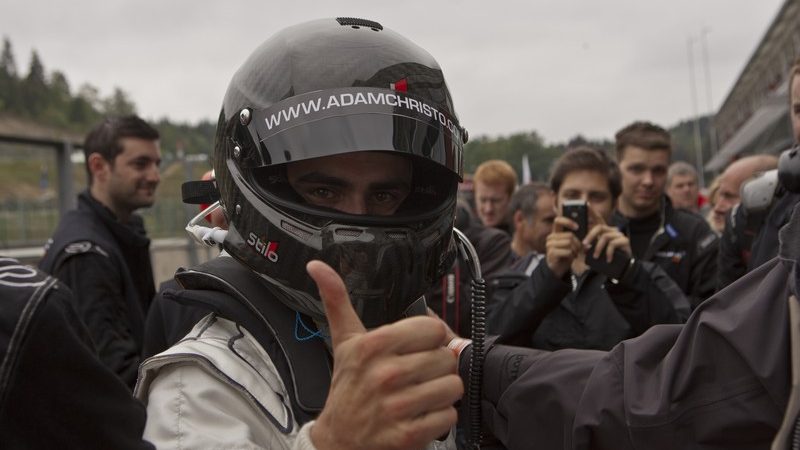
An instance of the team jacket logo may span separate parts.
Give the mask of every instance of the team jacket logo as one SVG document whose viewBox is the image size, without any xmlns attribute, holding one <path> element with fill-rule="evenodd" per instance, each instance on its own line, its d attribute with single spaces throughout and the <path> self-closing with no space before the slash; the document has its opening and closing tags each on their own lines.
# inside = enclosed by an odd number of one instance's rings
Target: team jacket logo
<svg viewBox="0 0 800 450">
<path fill-rule="evenodd" d="M 278 246 L 278 242 L 264 241 L 251 232 L 246 242 L 250 246 L 258 253 L 273 263 L 278 263 L 278 256 L 277 252 Z"/>
</svg>

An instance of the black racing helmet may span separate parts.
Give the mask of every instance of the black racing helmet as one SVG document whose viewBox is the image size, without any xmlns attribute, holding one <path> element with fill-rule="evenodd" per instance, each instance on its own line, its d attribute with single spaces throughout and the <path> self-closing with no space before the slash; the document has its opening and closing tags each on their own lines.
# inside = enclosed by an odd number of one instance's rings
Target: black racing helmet
<svg viewBox="0 0 800 450">
<path fill-rule="evenodd" d="M 284 29 L 260 45 L 235 74 L 226 93 L 217 129 L 214 163 L 221 203 L 231 227 L 223 244 L 228 253 L 285 291 L 288 307 L 324 322 L 324 310 L 316 286 L 305 270 L 306 262 L 317 258 L 332 266 L 343 277 L 354 306 L 367 328 L 397 320 L 451 265 L 455 254 L 452 235 L 458 182 L 461 177 L 465 130 L 459 125 L 441 69 L 425 50 L 376 22 L 361 19 L 341 18 L 312 21 Z M 286 165 L 300 160 L 367 151 L 389 152 L 411 160 L 412 182 L 410 193 L 392 216 L 355 215 L 309 204 L 288 184 Z"/>
</svg>

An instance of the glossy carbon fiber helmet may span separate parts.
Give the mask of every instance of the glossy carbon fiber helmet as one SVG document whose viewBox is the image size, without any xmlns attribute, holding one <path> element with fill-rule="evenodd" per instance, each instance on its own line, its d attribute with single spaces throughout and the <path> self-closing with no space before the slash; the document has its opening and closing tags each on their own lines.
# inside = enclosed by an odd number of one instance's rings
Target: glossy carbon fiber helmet
<svg viewBox="0 0 800 450">
<path fill-rule="evenodd" d="M 284 29 L 258 47 L 234 75 L 225 96 L 216 134 L 214 162 L 221 203 L 231 226 L 223 245 L 228 253 L 281 288 L 289 307 L 324 322 L 324 312 L 316 286 L 304 269 L 311 259 L 321 259 L 333 267 L 344 279 L 357 312 L 368 328 L 396 320 L 450 267 L 455 253 L 452 235 L 458 181 L 461 177 L 463 144 L 466 132 L 458 123 L 443 75 L 436 61 L 422 48 L 375 22 L 361 19 L 342 18 L 313 21 Z M 355 215 L 307 204 L 288 182 L 286 166 L 296 161 L 366 151 L 389 152 L 411 160 L 412 180 L 409 194 L 392 216 Z"/>
</svg>

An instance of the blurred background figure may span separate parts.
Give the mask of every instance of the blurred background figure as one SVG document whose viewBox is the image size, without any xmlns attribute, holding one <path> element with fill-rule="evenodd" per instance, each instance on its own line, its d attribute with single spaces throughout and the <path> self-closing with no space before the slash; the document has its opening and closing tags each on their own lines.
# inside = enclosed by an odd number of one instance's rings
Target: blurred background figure
<svg viewBox="0 0 800 450">
<path fill-rule="evenodd" d="M 509 208 L 510 222 L 513 226 L 513 231 L 511 247 L 515 260 L 514 266 L 521 264 L 522 271 L 529 275 L 532 273 L 538 263 L 544 256 L 546 252 L 546 240 L 551 231 L 556 214 L 554 203 L 554 196 L 550 188 L 541 182 L 522 186 L 512 195 Z"/>
<path fill-rule="evenodd" d="M 777 168 L 777 157 L 773 155 L 766 155 L 762 154 L 744 157 L 729 164 L 718 178 L 719 182 L 719 186 L 714 206 L 712 210 L 714 215 L 714 222 L 725 221 L 726 216 L 734 206 L 740 202 L 740 188 L 742 183 L 758 173 Z"/>
<path fill-rule="evenodd" d="M 672 202 L 673 207 L 683 209 L 697 213 L 700 207 L 700 201 L 698 177 L 696 169 L 691 165 L 683 161 L 676 161 L 670 165 L 667 173 L 666 192 Z"/>
<path fill-rule="evenodd" d="M 484 226 L 498 228 L 504 231 L 510 235 L 510 226 L 507 215 L 509 201 L 517 186 L 517 175 L 511 165 L 501 160 L 488 160 L 479 165 L 476 169 L 473 180 L 476 213 Z"/>
<path fill-rule="evenodd" d="M 714 213 L 714 209 L 717 203 L 720 185 L 720 176 L 716 176 L 709 187 L 708 194 L 709 209 L 704 216 L 712 230 L 719 236 L 721 235 L 725 227 L 725 217 Z"/>
<path fill-rule="evenodd" d="M 139 117 L 133 116 L 107 117 L 93 128 L 86 137 L 84 147 L 85 164 L 89 188 L 78 195 L 78 207 L 64 215 L 46 248 L 39 268 L 55 276 L 75 293 L 75 306 L 79 316 L 88 329 L 101 361 L 114 372 L 132 389 L 136 381 L 142 346 L 145 318 L 156 289 L 150 257 L 150 240 L 147 236 L 142 217 L 136 211 L 153 205 L 160 178 L 161 151 L 158 131 Z"/>
</svg>

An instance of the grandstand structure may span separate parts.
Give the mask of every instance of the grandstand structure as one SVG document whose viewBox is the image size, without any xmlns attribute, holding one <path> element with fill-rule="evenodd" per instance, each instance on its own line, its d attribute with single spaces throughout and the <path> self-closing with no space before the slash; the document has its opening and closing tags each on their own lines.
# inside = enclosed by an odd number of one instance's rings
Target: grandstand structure
<svg viewBox="0 0 800 450">
<path fill-rule="evenodd" d="M 764 153 L 777 154 L 792 145 L 793 141 L 789 111 L 788 90 L 788 73 L 794 61 L 800 58 L 800 0 L 786 0 L 781 7 L 713 119 L 720 150 L 706 163 L 706 171 L 720 171 L 731 162 L 745 155 Z"/>
</svg>

